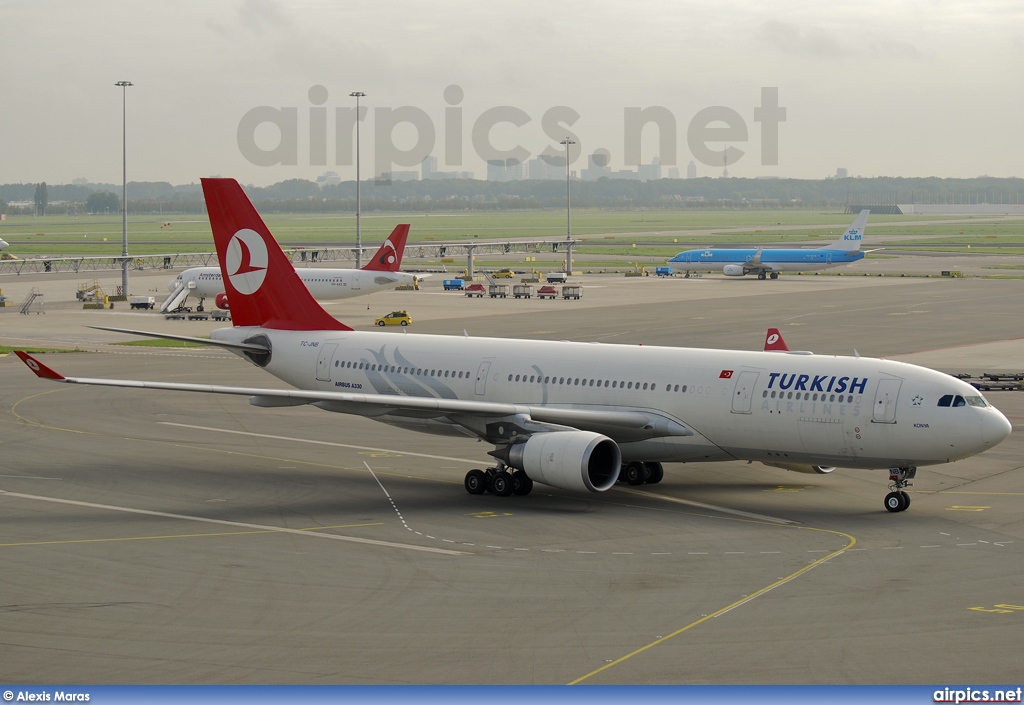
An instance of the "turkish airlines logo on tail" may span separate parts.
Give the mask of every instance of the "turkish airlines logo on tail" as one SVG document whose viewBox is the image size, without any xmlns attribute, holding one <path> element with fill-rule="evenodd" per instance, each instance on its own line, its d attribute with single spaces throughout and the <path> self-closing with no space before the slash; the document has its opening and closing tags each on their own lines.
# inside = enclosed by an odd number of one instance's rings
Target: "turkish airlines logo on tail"
<svg viewBox="0 0 1024 705">
<path fill-rule="evenodd" d="M 378 259 L 378 263 L 385 266 L 393 265 L 397 260 L 397 255 L 396 248 L 388 238 L 383 244 L 381 249 L 385 250 Z"/>
<path fill-rule="evenodd" d="M 720 374 L 720 378 L 723 379 L 731 379 L 733 372 L 732 370 L 722 370 Z"/>
<path fill-rule="evenodd" d="M 775 345 L 780 340 L 780 335 L 776 333 L 772 333 L 767 336 L 766 342 L 767 346 Z"/>
<path fill-rule="evenodd" d="M 225 269 L 232 286 L 241 294 L 250 295 L 256 292 L 263 285 L 268 265 L 268 251 L 262 235 L 250 229 L 243 229 L 236 232 L 228 244 L 226 251 Z"/>
</svg>

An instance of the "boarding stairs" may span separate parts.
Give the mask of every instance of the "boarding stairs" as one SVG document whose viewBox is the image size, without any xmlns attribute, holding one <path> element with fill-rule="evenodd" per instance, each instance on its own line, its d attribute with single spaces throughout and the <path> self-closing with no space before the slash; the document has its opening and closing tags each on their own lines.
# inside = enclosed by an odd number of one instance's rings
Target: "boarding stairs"
<svg viewBox="0 0 1024 705">
<path fill-rule="evenodd" d="M 165 300 L 160 307 L 161 313 L 166 313 L 178 309 L 184 302 L 191 292 L 195 287 L 195 282 L 191 280 L 177 284 L 174 290 Z"/>
<path fill-rule="evenodd" d="M 31 313 L 41 314 L 45 312 L 43 308 L 43 296 L 38 287 L 33 287 L 23 302 L 20 308 L 20 313 L 24 315 Z"/>
</svg>

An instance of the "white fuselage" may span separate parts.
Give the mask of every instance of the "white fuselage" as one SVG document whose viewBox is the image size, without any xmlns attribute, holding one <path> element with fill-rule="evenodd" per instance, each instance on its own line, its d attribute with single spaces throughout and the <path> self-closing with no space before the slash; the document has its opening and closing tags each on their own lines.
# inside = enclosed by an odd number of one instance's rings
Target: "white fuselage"
<svg viewBox="0 0 1024 705">
<path fill-rule="evenodd" d="M 266 371 L 300 389 L 360 394 L 381 394 L 592 410 L 642 411 L 668 420 L 667 428 L 687 428 L 692 434 L 647 432 L 643 438 L 607 432 L 621 447 L 623 460 L 675 462 L 736 459 L 774 463 L 797 463 L 859 468 L 884 468 L 945 463 L 981 452 L 1007 437 L 1011 425 L 967 383 L 942 373 L 900 362 L 870 358 L 778 353 L 347 331 L 300 332 L 241 327 L 215 330 L 212 339 L 239 342 L 256 335 L 267 337 L 273 350 Z M 340 401 L 316 405 L 326 409 L 370 416 L 387 423 L 434 433 L 469 433 L 468 427 L 440 414 L 394 410 Z M 941 398 L 960 398 L 961 406 L 939 406 Z"/>
<path fill-rule="evenodd" d="M 355 269 L 304 268 L 295 270 L 315 299 L 322 300 L 332 300 L 348 298 L 402 285 L 411 285 L 416 277 L 412 273 Z M 188 288 L 191 296 L 202 298 L 212 298 L 225 291 L 222 274 L 219 267 L 196 267 L 184 271 L 168 285 L 168 291 L 174 291 L 183 284 Z"/>
</svg>

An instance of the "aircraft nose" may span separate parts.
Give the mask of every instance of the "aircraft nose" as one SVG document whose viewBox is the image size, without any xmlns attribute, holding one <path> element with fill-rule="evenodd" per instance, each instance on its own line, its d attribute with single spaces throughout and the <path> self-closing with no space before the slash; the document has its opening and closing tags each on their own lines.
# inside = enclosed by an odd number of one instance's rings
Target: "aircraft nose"
<svg viewBox="0 0 1024 705">
<path fill-rule="evenodd" d="M 982 419 L 981 428 L 982 438 L 987 445 L 994 446 L 1006 439 L 1012 431 L 1012 426 L 1008 420 L 1002 413 L 994 409 L 990 409 L 991 413 L 986 413 Z"/>
</svg>

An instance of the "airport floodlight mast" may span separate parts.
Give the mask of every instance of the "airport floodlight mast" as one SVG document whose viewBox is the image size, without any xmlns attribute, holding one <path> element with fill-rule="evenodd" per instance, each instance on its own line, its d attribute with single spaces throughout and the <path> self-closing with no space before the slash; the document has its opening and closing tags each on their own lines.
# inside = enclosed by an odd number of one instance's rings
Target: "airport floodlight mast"
<svg viewBox="0 0 1024 705">
<path fill-rule="evenodd" d="M 350 97 L 356 97 L 356 261 L 355 265 L 357 270 L 362 267 L 361 259 L 362 255 L 361 244 L 361 228 L 360 224 L 361 214 L 360 171 L 360 124 L 361 120 L 360 109 L 360 98 L 366 96 L 365 92 L 357 91 L 350 93 Z"/>
<path fill-rule="evenodd" d="M 577 143 L 569 137 L 567 137 L 559 143 L 565 146 L 566 172 L 567 196 L 567 250 L 565 268 L 566 273 L 571 274 L 572 270 L 572 250 L 571 227 L 570 188 L 570 146 Z"/>
<path fill-rule="evenodd" d="M 567 240 L 571 240 L 571 226 L 570 203 L 570 175 L 569 162 L 570 164 L 569 153 L 570 145 L 576 144 L 576 142 L 568 137 L 567 137 L 559 143 L 565 146 L 566 154 L 566 172 L 567 194 Z"/>
<path fill-rule="evenodd" d="M 127 191 L 126 168 L 126 89 L 134 84 L 129 81 L 118 81 L 114 85 L 122 88 L 123 96 L 123 143 L 122 147 L 123 165 L 122 215 L 122 228 L 123 232 L 122 253 L 122 281 L 121 294 L 126 297 L 129 295 L 129 284 L 128 275 L 129 267 L 127 229 Z"/>
</svg>

